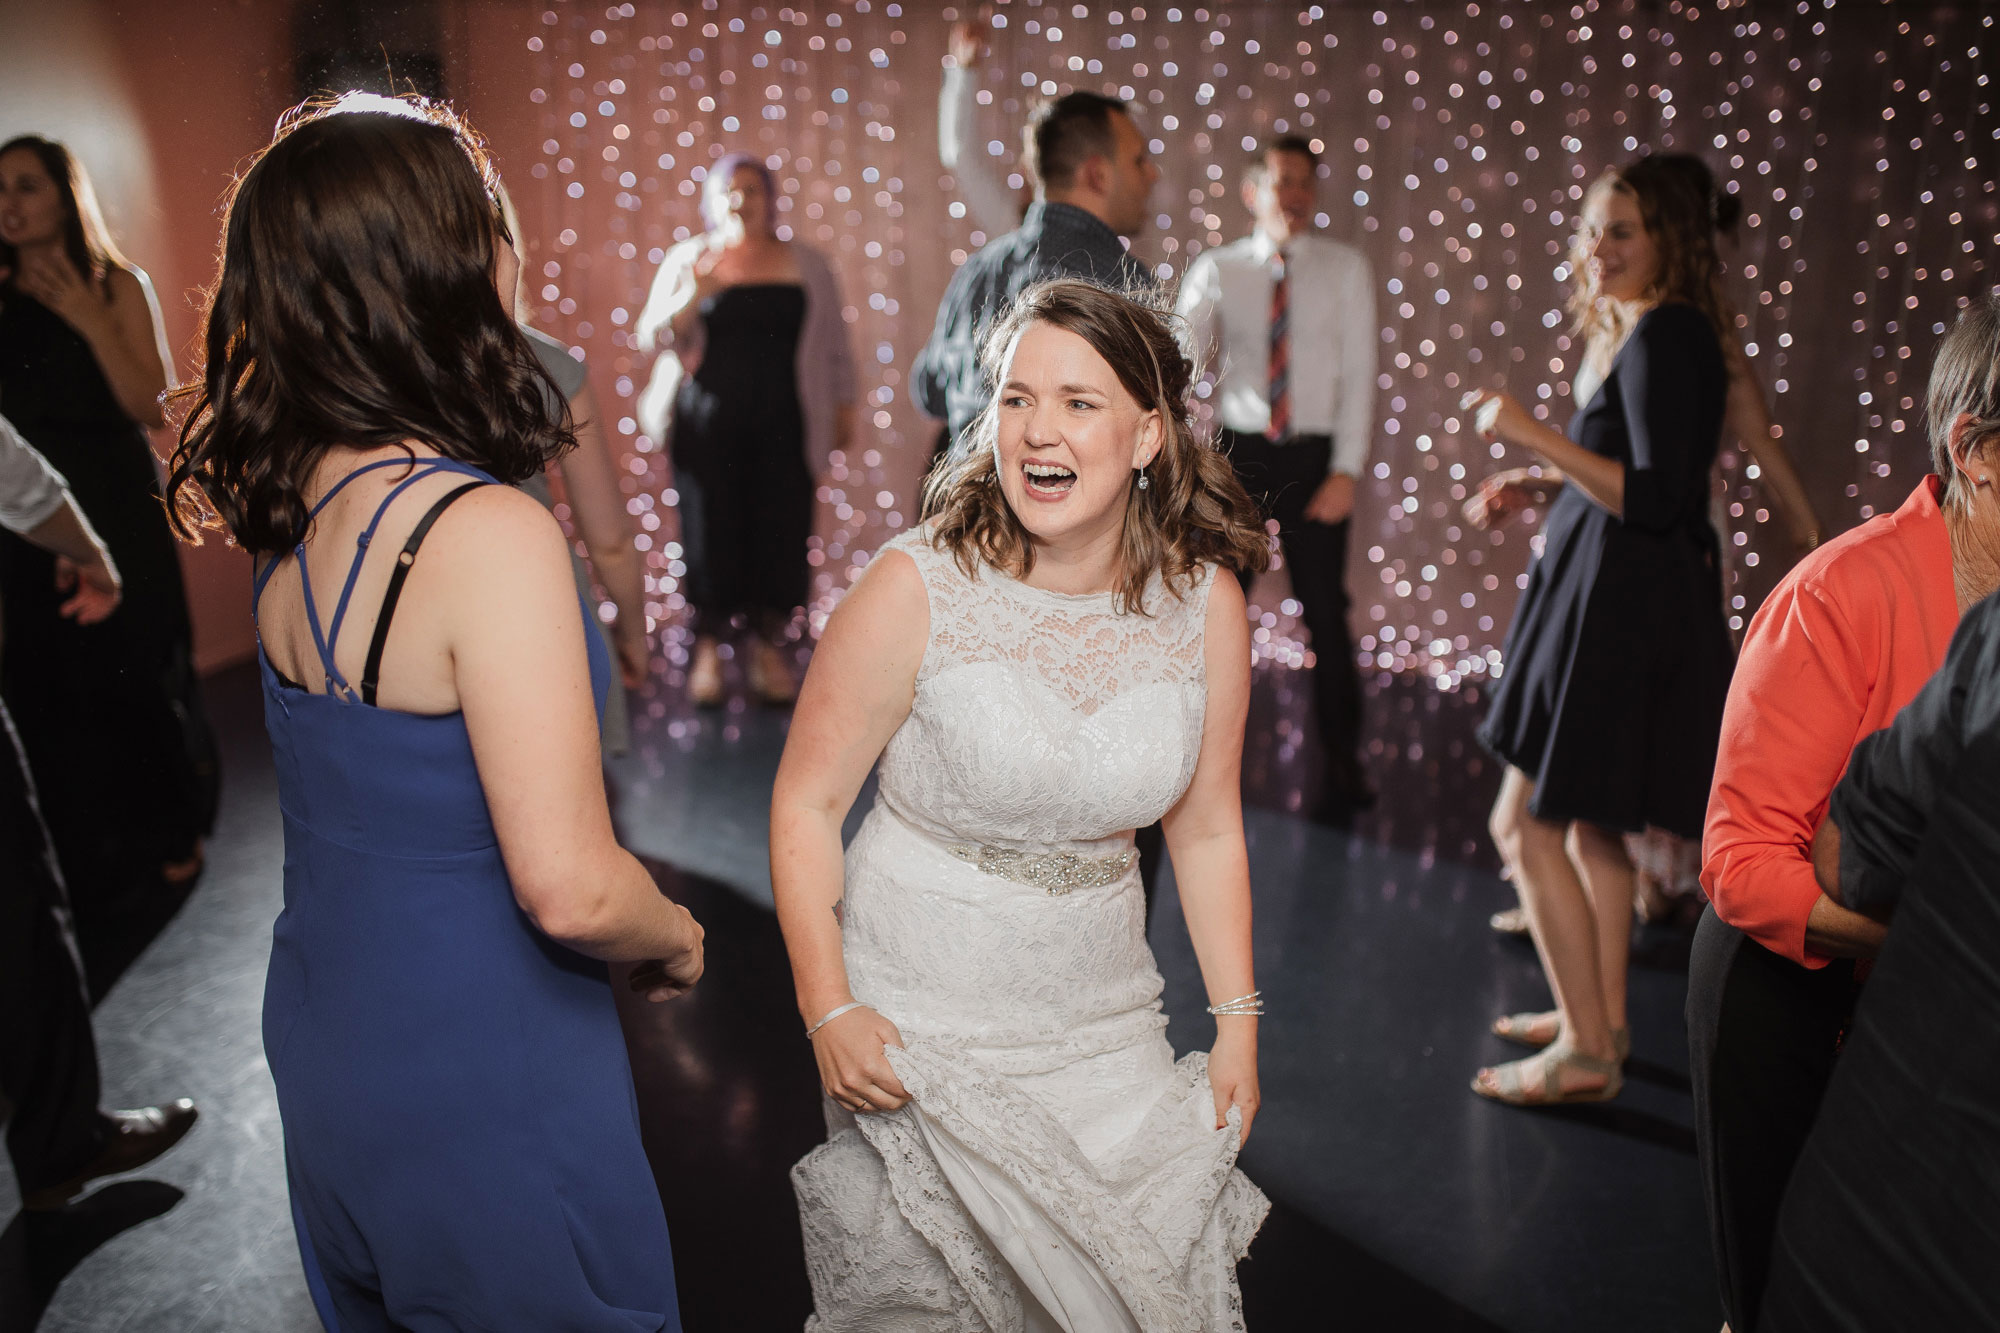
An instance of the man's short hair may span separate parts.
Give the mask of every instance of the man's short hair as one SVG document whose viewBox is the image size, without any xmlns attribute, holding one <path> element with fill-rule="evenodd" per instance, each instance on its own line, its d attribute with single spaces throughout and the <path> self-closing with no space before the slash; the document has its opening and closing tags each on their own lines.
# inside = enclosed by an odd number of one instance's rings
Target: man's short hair
<svg viewBox="0 0 2000 1333">
<path fill-rule="evenodd" d="M 1112 114 L 1128 112 L 1125 101 L 1086 91 L 1077 91 L 1038 103 L 1030 112 L 1024 136 L 1024 154 L 1028 172 L 1043 190 L 1069 188 L 1084 163 L 1094 156 L 1114 157 L 1116 145 Z"/>
<path fill-rule="evenodd" d="M 1305 158 L 1317 173 L 1321 158 L 1308 140 L 1296 134 L 1285 134 L 1268 139 L 1244 167 L 1243 180 L 1254 186 L 1262 186 L 1269 173 L 1269 155 L 1280 152 L 1296 154 Z"/>
</svg>

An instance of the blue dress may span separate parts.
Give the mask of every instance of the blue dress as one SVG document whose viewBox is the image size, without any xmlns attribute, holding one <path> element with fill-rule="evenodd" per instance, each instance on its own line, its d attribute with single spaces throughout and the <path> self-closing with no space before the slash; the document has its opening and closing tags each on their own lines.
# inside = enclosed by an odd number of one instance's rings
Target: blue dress
<svg viewBox="0 0 2000 1333">
<path fill-rule="evenodd" d="M 382 515 L 413 482 L 446 470 L 489 484 L 493 479 L 459 462 L 424 459 L 374 514 L 325 634 L 308 582 L 304 598 L 329 690 L 313 694 L 281 678 L 259 647 L 267 726 L 274 747 L 285 836 L 284 908 L 275 925 L 262 1028 L 281 1112 L 294 1221 L 317 1312 L 332 1333 L 401 1329 L 680 1330 L 667 1225 L 640 1137 L 633 1081 L 605 966 L 542 935 L 515 903 L 460 713 L 428 717 L 372 707 L 335 668 L 334 650 L 359 566 Z M 609 682 L 609 661 L 598 635 L 583 633 L 599 709 Z M 260 598 L 276 559 L 256 581 Z"/>
</svg>

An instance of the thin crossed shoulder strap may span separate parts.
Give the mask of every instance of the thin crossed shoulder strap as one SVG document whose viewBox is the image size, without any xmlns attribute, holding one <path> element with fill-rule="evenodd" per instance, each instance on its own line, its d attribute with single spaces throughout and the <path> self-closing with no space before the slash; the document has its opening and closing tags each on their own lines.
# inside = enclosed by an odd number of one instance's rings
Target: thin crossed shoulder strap
<svg viewBox="0 0 2000 1333">
<path fill-rule="evenodd" d="M 494 483 L 481 479 L 469 480 L 445 494 L 432 504 L 413 529 L 397 559 L 379 611 L 366 660 L 361 685 L 361 697 L 364 704 L 375 707 L 380 666 L 390 627 L 402 590 L 419 548 L 431 527 L 447 508 L 472 490 Z"/>
<path fill-rule="evenodd" d="M 473 479 L 441 497 L 421 519 L 400 556 L 377 626 L 366 671 L 364 702 L 373 703 L 375 673 L 386 636 L 386 625 L 418 546 L 440 513 L 467 491 L 493 482 L 482 471 L 454 460 L 434 457 L 385 459 L 357 467 L 334 485 L 311 509 L 292 552 L 298 563 L 307 620 L 321 660 L 329 693 L 352 701 L 357 693 L 335 665 L 335 646 L 370 544 L 389 507 L 412 486 L 441 471 L 457 472 Z M 323 509 L 351 482 L 363 474 L 387 467 L 411 467 L 411 475 L 396 484 L 380 503 L 356 541 L 356 551 L 335 607 L 331 625 L 323 629 L 305 561 L 304 532 Z M 274 558 L 260 571 L 254 589 L 258 600 L 280 560 Z"/>
</svg>

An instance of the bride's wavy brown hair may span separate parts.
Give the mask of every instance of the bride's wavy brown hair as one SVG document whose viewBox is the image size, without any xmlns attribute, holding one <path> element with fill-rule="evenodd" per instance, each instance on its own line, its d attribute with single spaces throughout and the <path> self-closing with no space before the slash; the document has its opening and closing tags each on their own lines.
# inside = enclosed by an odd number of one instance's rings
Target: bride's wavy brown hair
<svg viewBox="0 0 2000 1333">
<path fill-rule="evenodd" d="M 237 182 L 228 205 L 221 262 L 204 317 L 204 373 L 169 396 L 184 414 L 168 483 L 173 527 L 195 542 L 202 528 L 223 527 L 250 552 L 280 551 L 303 540 L 307 526 L 306 490 L 328 448 L 394 446 L 415 439 L 512 484 L 531 476 L 575 443 L 561 394 L 538 362 L 493 286 L 496 245 L 512 243 L 498 203 L 498 175 L 481 138 L 451 107 L 423 99 L 350 94 L 297 106 L 280 120 L 274 139 Z"/>
<path fill-rule="evenodd" d="M 1102 356 L 1143 411 L 1161 414 L 1163 446 L 1146 471 L 1151 481 L 1145 490 L 1128 483 L 1122 542 L 1119 608 L 1147 615 L 1144 593 L 1156 572 L 1175 597 L 1186 593 L 1202 563 L 1213 563 L 1234 571 L 1259 571 L 1269 564 L 1269 540 L 1260 515 L 1228 461 L 1197 428 L 1189 400 L 1195 369 L 1175 337 L 1169 314 L 1141 300 L 1074 278 L 1037 283 L 1020 294 L 987 336 L 981 352 L 989 387 L 999 385 L 1019 334 L 1032 324 L 1045 324 L 1077 334 Z M 1025 577 L 1036 560 L 1032 539 L 1005 499 L 997 478 L 998 390 L 969 431 L 971 449 L 946 455 L 924 486 L 924 517 L 933 523 L 932 540 L 937 549 L 950 551 L 969 576 L 981 560 L 1016 577 Z"/>
</svg>

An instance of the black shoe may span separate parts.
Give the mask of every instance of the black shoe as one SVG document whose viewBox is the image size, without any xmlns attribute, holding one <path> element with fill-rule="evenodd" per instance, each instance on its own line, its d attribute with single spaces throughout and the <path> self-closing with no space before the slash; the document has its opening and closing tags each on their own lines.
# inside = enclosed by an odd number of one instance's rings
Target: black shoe
<svg viewBox="0 0 2000 1333">
<path fill-rule="evenodd" d="M 199 1116 L 194 1102 L 184 1098 L 159 1106 L 105 1113 L 110 1124 L 107 1141 L 94 1159 L 68 1179 L 28 1193 L 21 1204 L 26 1211 L 40 1212 L 60 1210 L 93 1179 L 132 1171 L 163 1155 L 183 1138 Z"/>
</svg>

